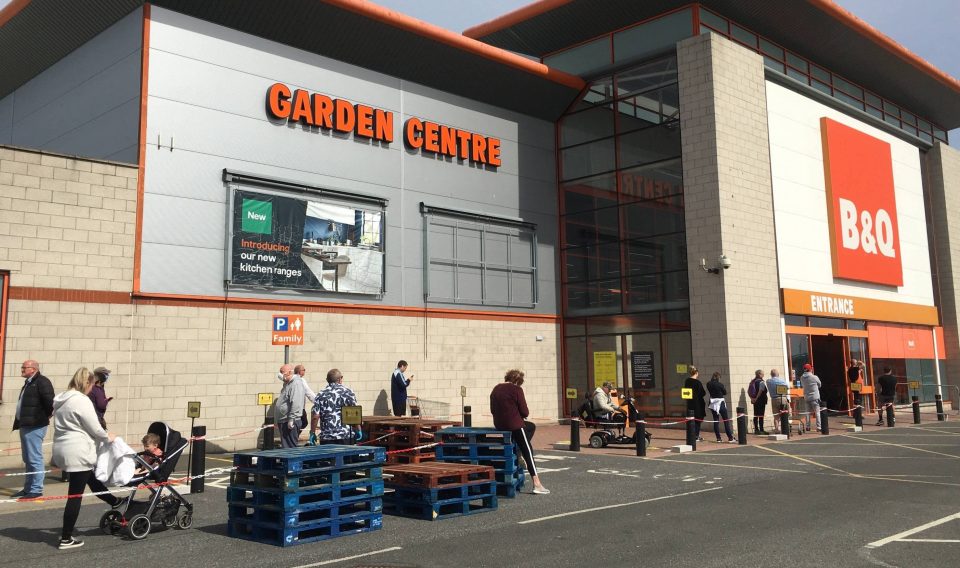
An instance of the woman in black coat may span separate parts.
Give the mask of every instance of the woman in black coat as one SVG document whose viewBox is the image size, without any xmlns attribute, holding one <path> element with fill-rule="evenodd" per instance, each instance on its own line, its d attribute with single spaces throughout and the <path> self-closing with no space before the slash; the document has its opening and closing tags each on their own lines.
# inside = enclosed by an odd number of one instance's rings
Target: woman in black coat
<svg viewBox="0 0 960 568">
<path fill-rule="evenodd" d="M 689 369 L 690 375 L 683 384 L 683 388 L 687 388 L 692 389 L 693 398 L 687 400 L 687 409 L 692 410 L 695 420 L 695 430 L 697 441 L 703 441 L 700 432 L 702 422 L 706 415 L 706 406 L 704 398 L 707 393 L 702 383 L 698 378 L 699 372 L 696 367 L 690 365 Z"/>
</svg>

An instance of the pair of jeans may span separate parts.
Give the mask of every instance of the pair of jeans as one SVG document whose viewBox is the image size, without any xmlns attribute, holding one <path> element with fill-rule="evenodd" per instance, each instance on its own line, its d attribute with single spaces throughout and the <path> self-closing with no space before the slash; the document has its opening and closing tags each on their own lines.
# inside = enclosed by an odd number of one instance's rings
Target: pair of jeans
<svg viewBox="0 0 960 568">
<path fill-rule="evenodd" d="M 23 427 L 19 428 L 22 458 L 25 465 L 27 473 L 44 471 L 44 465 L 42 444 L 49 426 L 41 426 L 37 427 Z M 36 473 L 32 475 L 25 475 L 23 492 L 34 494 L 42 494 L 44 485 L 44 474 Z"/>
<path fill-rule="evenodd" d="M 806 400 L 808 412 L 813 414 L 815 418 L 816 429 L 818 432 L 821 428 L 821 416 L 820 412 L 821 408 L 819 399 L 814 400 Z M 810 421 L 808 416 L 807 424 L 809 430 Z"/>
<path fill-rule="evenodd" d="M 733 440 L 733 433 L 731 423 L 730 423 L 725 403 L 725 401 L 721 401 L 719 408 L 719 413 L 711 408 L 711 412 L 715 421 L 713 426 L 716 437 L 719 442 L 721 440 L 720 427 L 721 418 L 722 420 L 728 440 Z"/>
</svg>

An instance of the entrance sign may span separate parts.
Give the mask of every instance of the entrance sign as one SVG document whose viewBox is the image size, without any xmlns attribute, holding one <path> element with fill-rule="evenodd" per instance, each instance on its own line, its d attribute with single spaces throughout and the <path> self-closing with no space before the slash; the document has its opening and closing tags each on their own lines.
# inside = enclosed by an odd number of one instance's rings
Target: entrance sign
<svg viewBox="0 0 960 568">
<path fill-rule="evenodd" d="M 936 307 L 835 294 L 822 293 L 803 290 L 782 289 L 784 314 L 790 314 L 861 319 L 871 321 L 892 321 L 905 324 L 939 325 L 939 317 Z"/>
<path fill-rule="evenodd" d="M 595 387 L 601 387 L 604 382 L 616 383 L 617 379 L 617 372 L 616 351 L 598 351 L 593 353 L 594 359 L 594 369 Z"/>
<path fill-rule="evenodd" d="M 284 315 L 274 315 L 272 321 L 273 321 L 272 334 L 272 345 L 304 345 L 304 319 L 302 314 L 286 314 Z"/>
<path fill-rule="evenodd" d="M 654 355 L 653 351 L 636 351 L 630 353 L 631 361 L 631 367 L 632 387 L 635 389 L 649 390 L 655 388 L 655 372 Z"/>
<path fill-rule="evenodd" d="M 820 121 L 831 244 L 833 275 L 838 278 L 897 286 L 903 286 L 903 273 L 901 259 L 891 151 L 890 144 L 860 131 L 823 116 Z"/>
</svg>

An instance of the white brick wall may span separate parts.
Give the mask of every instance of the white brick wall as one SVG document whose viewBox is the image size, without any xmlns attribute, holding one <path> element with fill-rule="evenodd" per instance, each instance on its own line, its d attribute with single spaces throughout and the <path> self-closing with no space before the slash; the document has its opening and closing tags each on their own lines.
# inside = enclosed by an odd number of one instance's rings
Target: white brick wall
<svg viewBox="0 0 960 568">
<path fill-rule="evenodd" d="M 763 62 L 760 56 L 713 33 L 684 40 L 678 47 L 678 58 L 685 199 L 693 361 L 700 368 L 702 380 L 707 380 L 714 370 L 720 370 L 730 390 L 732 406 L 747 405 L 746 388 L 756 369 L 781 368 L 784 361 L 770 169 Z M 721 253 L 729 257 L 734 265 L 719 275 L 708 274 L 699 268 L 700 258 L 705 258 L 708 266 L 715 266 Z"/>
</svg>

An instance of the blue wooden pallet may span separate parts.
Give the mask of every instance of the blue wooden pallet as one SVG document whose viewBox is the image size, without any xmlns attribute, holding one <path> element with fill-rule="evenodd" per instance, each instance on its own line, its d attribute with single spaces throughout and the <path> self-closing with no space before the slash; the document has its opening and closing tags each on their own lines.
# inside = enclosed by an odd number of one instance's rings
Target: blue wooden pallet
<svg viewBox="0 0 960 568">
<path fill-rule="evenodd" d="M 438 503 L 427 503 L 414 501 L 394 500 L 387 494 L 384 498 L 384 514 L 409 517 L 426 520 L 438 520 L 458 516 L 467 515 L 496 510 L 498 506 L 497 495 L 492 495 L 485 497 L 448 500 Z"/>
<path fill-rule="evenodd" d="M 347 468 L 381 464 L 386 462 L 386 449 L 374 446 L 348 446 L 327 445 L 323 446 L 312 446 L 234 454 L 234 466 L 238 472 L 253 472 L 277 475 L 292 475 L 313 472 L 329 471 Z"/>
<path fill-rule="evenodd" d="M 520 467 L 518 458 L 515 454 L 508 457 L 501 457 L 487 456 L 474 458 L 464 457 L 455 457 L 449 456 L 436 460 L 442 462 L 492 466 L 496 472 L 514 473 Z"/>
<path fill-rule="evenodd" d="M 282 492 L 272 489 L 253 489 L 237 486 L 231 486 L 227 488 L 227 500 L 229 504 L 257 507 L 271 507 L 275 509 L 288 510 L 327 506 L 336 503 L 383 496 L 384 490 L 384 483 L 382 479 L 362 479 L 346 483 L 332 484 L 295 492 Z"/>
<path fill-rule="evenodd" d="M 342 519 L 330 519 L 325 521 L 298 527 L 284 527 L 273 525 L 268 525 L 255 521 L 244 519 L 228 519 L 228 535 L 237 538 L 284 547 L 325 540 L 347 535 L 373 531 L 382 528 L 382 512 L 356 515 Z"/>
<path fill-rule="evenodd" d="M 372 467 L 366 465 L 331 471 L 311 471 L 296 475 L 277 474 L 246 471 L 237 471 L 231 472 L 231 486 L 259 490 L 270 490 L 290 492 L 319 488 L 329 485 L 338 485 L 363 480 L 382 479 L 382 466 Z"/>
<path fill-rule="evenodd" d="M 514 498 L 518 494 L 519 494 L 522 488 L 525 484 L 525 478 L 521 469 L 519 476 L 515 479 L 497 483 L 497 492 L 498 496 L 509 498 Z"/>
<path fill-rule="evenodd" d="M 387 486 L 394 491 L 386 498 L 392 502 L 436 503 L 461 501 L 465 499 L 475 499 L 495 495 L 497 491 L 497 486 L 495 482 L 488 481 L 486 482 L 474 483 L 451 487 L 439 488 L 417 488 L 405 486 Z"/>
<path fill-rule="evenodd" d="M 228 505 L 228 519 L 238 519 L 256 522 L 266 525 L 285 527 L 303 527 L 330 520 L 345 520 L 369 513 L 381 513 L 383 508 L 382 499 L 378 497 L 339 503 L 323 507 L 313 507 L 300 510 L 281 510 L 232 504 Z"/>
<path fill-rule="evenodd" d="M 436 441 L 442 444 L 499 444 L 508 445 L 512 443 L 512 433 L 507 431 L 499 431 L 492 428 L 475 428 L 452 427 L 439 430 L 435 433 Z"/>
<path fill-rule="evenodd" d="M 435 448 L 436 460 L 445 462 L 447 458 L 467 458 L 472 459 L 503 458 L 509 461 L 514 454 L 514 446 L 511 444 L 471 444 L 449 443 L 445 442 Z"/>
</svg>

